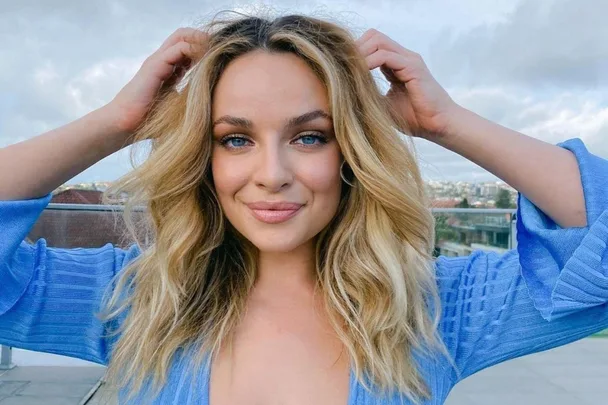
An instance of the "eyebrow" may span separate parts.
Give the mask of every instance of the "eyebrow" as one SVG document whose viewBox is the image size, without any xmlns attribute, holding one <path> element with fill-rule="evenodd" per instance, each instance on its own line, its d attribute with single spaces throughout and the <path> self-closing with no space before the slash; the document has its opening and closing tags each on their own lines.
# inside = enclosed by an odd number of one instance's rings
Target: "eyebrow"
<svg viewBox="0 0 608 405">
<path fill-rule="evenodd" d="M 291 118 L 286 125 L 286 128 L 291 128 L 316 119 L 319 118 L 323 118 L 327 119 L 331 121 L 331 115 L 322 110 L 314 110 L 301 115 Z M 253 122 L 250 120 L 245 118 L 232 116 L 228 115 L 224 115 L 216 120 L 213 124 L 213 127 L 221 123 L 224 123 L 240 127 L 247 129 L 251 129 L 253 126 Z"/>
</svg>

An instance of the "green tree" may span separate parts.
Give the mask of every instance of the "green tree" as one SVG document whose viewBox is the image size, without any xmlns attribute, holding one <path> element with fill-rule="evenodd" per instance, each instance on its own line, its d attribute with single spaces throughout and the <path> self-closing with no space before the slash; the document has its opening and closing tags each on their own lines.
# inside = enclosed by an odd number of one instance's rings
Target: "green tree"
<svg viewBox="0 0 608 405">
<path fill-rule="evenodd" d="M 455 208 L 471 208 L 468 202 L 468 200 L 465 196 L 462 201 L 455 206 Z"/>
<path fill-rule="evenodd" d="M 508 190 L 504 189 L 500 189 L 498 192 L 496 200 L 496 205 L 495 203 L 496 208 L 515 208 L 515 203 L 514 205 L 511 201 L 511 196 Z"/>
<path fill-rule="evenodd" d="M 441 241 L 457 241 L 458 234 L 448 223 L 449 215 L 441 213 L 435 215 L 435 245 L 436 247 L 433 253 L 437 257 L 439 253 L 438 251 L 437 244 Z"/>
<path fill-rule="evenodd" d="M 469 203 L 467 198 L 465 196 L 462 201 L 456 205 L 455 204 L 455 208 L 472 208 Z M 469 214 L 463 213 L 458 213 L 460 214 L 456 214 L 456 216 L 460 222 L 466 222 L 470 220 Z"/>
</svg>

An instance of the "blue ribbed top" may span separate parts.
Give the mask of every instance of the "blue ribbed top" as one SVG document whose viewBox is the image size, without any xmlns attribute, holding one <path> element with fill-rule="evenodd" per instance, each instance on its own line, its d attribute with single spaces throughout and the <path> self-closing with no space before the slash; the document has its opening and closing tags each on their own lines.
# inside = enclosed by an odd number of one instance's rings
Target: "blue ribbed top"
<svg viewBox="0 0 608 405">
<path fill-rule="evenodd" d="M 442 315 L 439 331 L 460 373 L 456 373 L 448 361 L 428 358 L 421 355 L 417 358 L 421 372 L 433 394 L 427 405 L 441 405 L 455 384 L 477 371 L 509 359 L 563 345 L 607 328 L 608 272 L 608 161 L 589 153 L 580 139 L 574 138 L 558 145 L 575 153 L 579 165 L 584 192 L 588 224 L 584 227 L 562 228 L 537 208 L 523 195 L 518 195 L 517 248 L 504 254 L 477 251 L 466 257 L 439 257 L 436 261 L 436 277 L 442 304 Z M 135 245 L 123 250 L 109 243 L 101 247 L 68 249 L 49 247 L 43 238 L 31 245 L 23 241 L 51 199 L 50 194 L 41 198 L 17 201 L 0 201 L 0 344 L 31 350 L 70 356 L 107 365 L 110 341 L 102 337 L 108 330 L 92 315 L 99 310 L 102 293 L 117 273 L 141 253 Z M 188 351 L 178 352 L 169 374 L 169 381 L 152 403 L 156 405 L 208 404 L 209 366 L 193 371 L 187 369 Z M 381 404 L 400 404 L 400 397 L 379 398 L 377 394 L 365 391 L 351 373 L 348 405 Z M 196 373 L 198 385 L 192 390 L 189 383 Z M 126 404 L 121 393 L 120 405 Z"/>
</svg>

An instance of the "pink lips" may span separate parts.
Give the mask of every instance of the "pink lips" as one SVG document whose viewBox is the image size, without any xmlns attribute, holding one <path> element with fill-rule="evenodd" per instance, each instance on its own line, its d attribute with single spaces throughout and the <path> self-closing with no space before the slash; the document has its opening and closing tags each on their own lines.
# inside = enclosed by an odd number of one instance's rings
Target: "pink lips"
<svg viewBox="0 0 608 405">
<path fill-rule="evenodd" d="M 260 201 L 257 202 L 246 204 L 250 209 L 255 218 L 265 223 L 274 224 L 280 223 L 286 221 L 296 215 L 299 211 L 303 204 L 287 202 L 268 202 Z"/>
</svg>

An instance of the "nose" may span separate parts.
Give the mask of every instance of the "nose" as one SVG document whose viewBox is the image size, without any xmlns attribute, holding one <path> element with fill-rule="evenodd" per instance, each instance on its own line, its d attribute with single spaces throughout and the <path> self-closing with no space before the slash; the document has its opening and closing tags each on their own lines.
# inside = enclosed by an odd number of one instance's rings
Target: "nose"
<svg viewBox="0 0 608 405">
<path fill-rule="evenodd" d="M 257 157 L 259 160 L 254 175 L 254 181 L 257 186 L 265 189 L 270 192 L 277 192 L 289 186 L 293 180 L 293 174 L 288 161 L 287 151 L 283 150 L 280 145 L 274 143 L 271 145 L 265 145 L 261 150 Z"/>
</svg>

